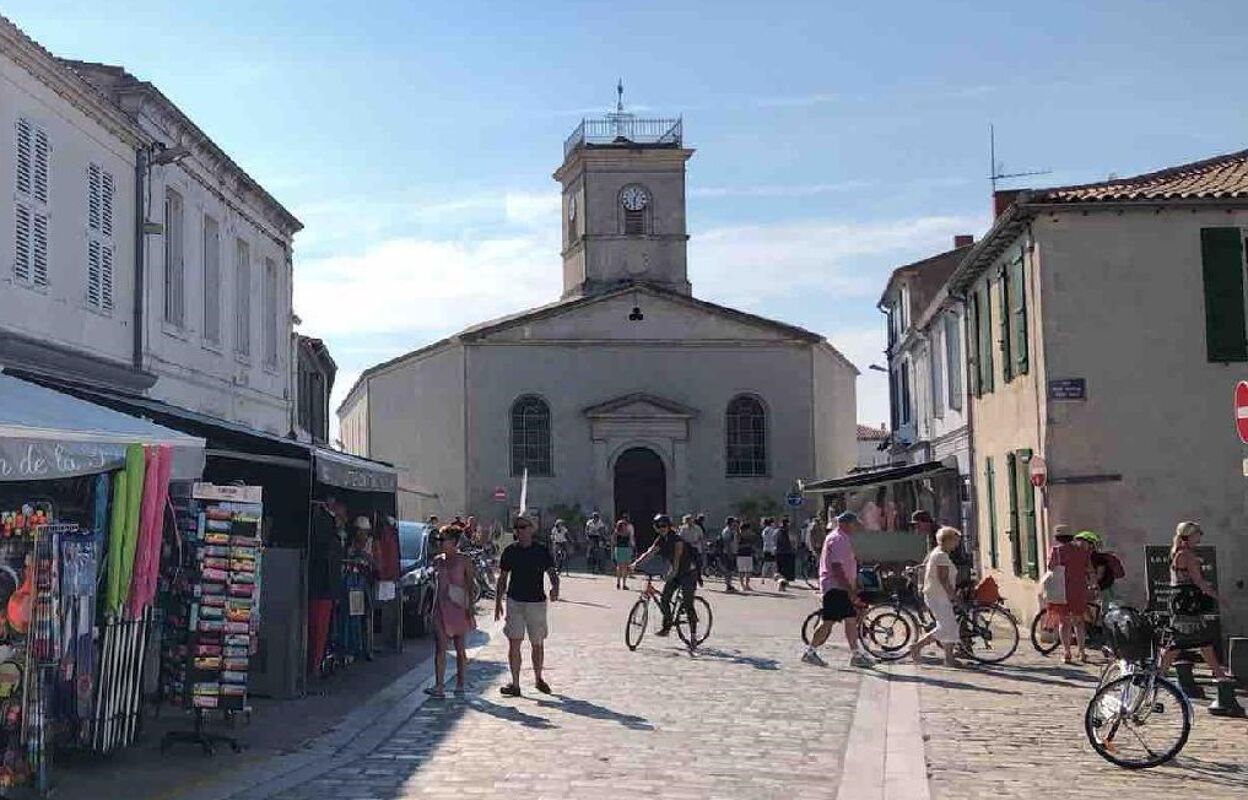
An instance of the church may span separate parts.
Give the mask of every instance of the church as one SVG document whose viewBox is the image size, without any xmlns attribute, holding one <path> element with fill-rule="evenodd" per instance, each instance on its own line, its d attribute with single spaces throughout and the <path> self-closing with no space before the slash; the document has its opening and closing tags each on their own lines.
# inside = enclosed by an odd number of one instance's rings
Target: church
<svg viewBox="0 0 1248 800">
<path fill-rule="evenodd" d="M 714 527 L 745 504 L 781 503 L 800 480 L 844 474 L 856 459 L 855 367 L 822 336 L 796 327 L 697 298 L 687 271 L 686 164 L 695 151 L 684 146 L 682 120 L 640 119 L 618 107 L 616 113 L 582 121 L 565 142 L 563 163 L 553 175 L 562 187 L 563 296 L 551 303 L 480 324 L 364 371 L 338 410 L 343 447 L 349 452 L 392 463 L 400 469 L 399 514 L 406 519 L 471 513 L 492 523 L 516 511 L 527 471 L 527 507 L 548 527 L 561 509 L 599 510 L 610 520 L 627 511 L 636 522 L 660 513 L 705 512 Z"/>
</svg>

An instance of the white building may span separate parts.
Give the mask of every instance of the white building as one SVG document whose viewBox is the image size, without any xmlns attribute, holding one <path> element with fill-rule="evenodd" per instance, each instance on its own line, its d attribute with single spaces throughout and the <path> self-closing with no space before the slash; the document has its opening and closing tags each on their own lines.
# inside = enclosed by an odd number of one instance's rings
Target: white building
<svg viewBox="0 0 1248 800">
<path fill-rule="evenodd" d="M 158 378 L 148 395 L 170 404 L 280 436 L 292 431 L 292 236 L 302 227 L 298 220 L 245 172 L 153 84 L 138 79 L 121 67 L 66 60 L 65 64 L 91 82 L 144 131 L 154 144 L 139 191 L 150 200 L 145 219 L 160 224 L 159 235 L 146 235 L 141 273 L 145 302 L 141 321 L 142 367 Z"/>
<path fill-rule="evenodd" d="M 62 376 L 138 392 L 150 386 L 155 378 L 142 370 L 134 339 L 135 190 L 136 154 L 148 141 L 140 126 L 6 19 L 0 16 L 0 153 L 0 255 L 0 366 L 45 370 Z"/>
<path fill-rule="evenodd" d="M 882 425 L 878 428 L 866 425 L 858 424 L 856 428 L 857 450 L 858 455 L 856 466 L 860 469 L 874 468 L 888 465 L 891 461 L 891 456 L 887 443 L 890 437 L 890 433 L 886 425 Z"/>
<path fill-rule="evenodd" d="M 338 411 L 344 445 L 351 452 L 396 463 L 404 473 L 399 483 L 420 489 L 400 494 L 401 514 L 503 511 L 516 503 L 524 470 L 530 475 L 529 507 L 576 506 L 646 520 L 655 512 L 705 511 L 719 519 L 748 499 L 767 497 L 779 502 L 800 478 L 847 472 L 855 463 L 855 368 L 818 334 L 696 299 L 686 270 L 685 164 L 694 151 L 683 148 L 679 121 L 637 120 L 621 113 L 579 126 L 565 145 L 565 160 L 554 176 L 563 186 L 564 298 L 549 305 L 478 326 L 365 371 Z M 507 505 L 495 504 L 495 493 L 505 496 Z"/>
</svg>

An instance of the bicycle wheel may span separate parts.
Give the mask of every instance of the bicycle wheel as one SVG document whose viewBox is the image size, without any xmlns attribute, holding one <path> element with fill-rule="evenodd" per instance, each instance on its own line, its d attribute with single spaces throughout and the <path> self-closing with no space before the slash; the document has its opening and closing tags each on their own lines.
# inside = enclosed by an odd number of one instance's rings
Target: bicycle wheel
<svg viewBox="0 0 1248 800">
<path fill-rule="evenodd" d="M 709 604 L 703 597 L 695 597 L 693 601 L 697 617 L 696 624 L 692 624 L 682 606 L 677 611 L 674 625 L 681 640 L 691 649 L 698 647 L 708 638 L 713 622 L 713 616 Z"/>
<path fill-rule="evenodd" d="M 1094 695 L 1086 708 L 1084 724 L 1087 737 L 1097 754 L 1111 763 L 1127 769 L 1139 769 L 1157 766 L 1170 760 L 1181 751 L 1189 736 L 1191 725 L 1191 707 L 1177 686 L 1152 672 L 1141 672 L 1122 677 L 1100 688 Z"/>
<path fill-rule="evenodd" d="M 817 609 L 809 614 L 804 621 L 802 627 L 801 632 L 802 640 L 805 645 L 809 646 L 814 632 L 822 620 L 822 613 L 821 609 Z"/>
<path fill-rule="evenodd" d="M 877 659 L 887 661 L 902 659 L 908 652 L 910 645 L 915 641 L 917 624 L 908 613 L 890 604 L 869 607 L 864 613 L 858 627 L 859 639 L 867 651 Z"/>
<path fill-rule="evenodd" d="M 1032 621 L 1030 628 L 1030 638 L 1034 648 L 1038 652 L 1042 655 L 1047 656 L 1056 650 L 1060 643 L 1059 639 L 1056 636 L 1056 631 L 1045 627 L 1044 622 L 1047 615 L 1046 610 L 1040 610 Z M 1041 637 L 1041 632 L 1049 629 L 1054 635 L 1052 642 L 1046 644 Z"/>
<path fill-rule="evenodd" d="M 646 631 L 648 622 L 648 609 L 649 603 L 645 600 L 639 599 L 634 604 L 629 614 L 626 624 L 625 641 L 630 651 L 635 651 L 642 640 Z"/>
<path fill-rule="evenodd" d="M 1020 637 L 1018 622 L 1003 605 L 977 605 L 970 608 L 961 622 L 965 655 L 975 661 L 990 664 L 1001 663 L 1013 655 L 1018 646 Z"/>
</svg>

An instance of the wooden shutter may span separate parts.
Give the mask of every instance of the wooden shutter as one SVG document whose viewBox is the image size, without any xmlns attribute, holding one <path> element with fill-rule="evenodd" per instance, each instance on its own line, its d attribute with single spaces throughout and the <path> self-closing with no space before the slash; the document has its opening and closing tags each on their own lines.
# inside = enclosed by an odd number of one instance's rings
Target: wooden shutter
<svg viewBox="0 0 1248 800">
<path fill-rule="evenodd" d="M 46 132 L 40 128 L 35 128 L 34 135 L 33 194 L 36 201 L 45 204 L 49 202 L 49 177 L 50 143 Z"/>
<path fill-rule="evenodd" d="M 236 240 L 236 275 L 235 298 L 235 351 L 245 356 L 250 354 L 251 315 L 250 310 L 251 286 L 249 244 L 241 238 Z"/>
<path fill-rule="evenodd" d="M 35 212 L 33 216 L 33 231 L 31 281 L 35 286 L 48 286 L 48 248 L 49 244 L 48 215 Z"/>
<path fill-rule="evenodd" d="M 267 257 L 264 261 L 263 292 L 263 334 L 264 362 L 267 366 L 275 367 L 277 363 L 277 274 L 275 261 Z"/>
<path fill-rule="evenodd" d="M 203 335 L 206 340 L 213 343 L 220 343 L 220 249 L 219 226 L 216 220 L 209 216 L 205 216 L 203 222 L 204 305 L 203 312 Z"/>
<path fill-rule="evenodd" d="M 1008 267 L 1009 281 L 1009 313 L 1012 332 L 1013 363 L 1014 375 L 1027 375 L 1029 368 L 1029 349 L 1027 325 L 1026 286 L 1024 275 L 1024 258 L 1021 251 Z"/>
<path fill-rule="evenodd" d="M 934 326 L 929 342 L 929 379 L 931 387 L 931 401 L 932 415 L 937 418 L 943 418 L 945 405 L 944 392 L 943 342 L 942 340 L 943 330 Z"/>
<path fill-rule="evenodd" d="M 102 227 L 101 222 L 102 187 L 102 171 L 98 165 L 90 164 L 88 170 L 88 229 L 96 231 L 100 231 Z"/>
<path fill-rule="evenodd" d="M 112 174 L 106 171 L 101 171 L 101 193 L 100 232 L 107 237 L 111 237 L 113 232 L 113 203 L 115 192 L 115 186 Z"/>
<path fill-rule="evenodd" d="M 1032 455 L 1031 449 L 1020 449 L 1014 454 L 1017 467 L 1017 490 L 1021 501 L 1019 509 L 1020 538 L 1022 547 L 1022 562 L 1027 576 L 1034 580 L 1039 579 L 1038 548 L 1036 523 L 1035 490 L 1030 481 L 1029 465 Z"/>
<path fill-rule="evenodd" d="M 992 334 L 992 319 L 989 284 L 986 280 L 977 293 L 979 322 L 978 331 L 979 335 L 978 348 L 978 375 L 980 394 L 991 393 L 994 388 L 994 382 Z"/>
<path fill-rule="evenodd" d="M 34 128 L 28 120 L 19 118 L 16 124 L 16 153 L 15 186 L 16 191 L 27 195 L 31 195 L 33 176 L 33 164 L 34 160 L 33 151 Z"/>
<path fill-rule="evenodd" d="M 101 244 L 96 238 L 88 241 L 87 274 L 87 301 L 89 305 L 98 308 L 102 307 L 102 289 Z"/>
<path fill-rule="evenodd" d="M 113 306 L 113 245 L 101 245 L 100 290 L 101 307 L 105 310 L 111 310 Z"/>
<path fill-rule="evenodd" d="M 978 378 L 979 360 L 979 350 L 978 346 L 979 338 L 978 330 L 980 322 L 978 310 L 978 295 L 973 293 L 968 296 L 966 304 L 967 314 L 967 335 L 966 339 L 967 349 L 967 372 L 970 395 L 977 398 L 981 396 L 980 383 Z"/>
<path fill-rule="evenodd" d="M 995 477 L 993 461 L 992 457 L 985 457 L 986 507 L 988 524 L 989 556 L 991 567 L 995 569 L 999 569 L 998 534 L 995 510 Z"/>
<path fill-rule="evenodd" d="M 1243 247 L 1241 230 L 1235 226 L 1201 229 L 1201 250 L 1205 301 L 1207 360 L 1212 362 L 1248 361 L 1248 336 L 1246 336 L 1243 285 Z"/>
<path fill-rule="evenodd" d="M 32 217 L 30 209 L 19 202 L 15 207 L 15 249 L 14 272 L 15 277 L 18 281 L 27 282 L 31 281 L 32 269 Z"/>
<path fill-rule="evenodd" d="M 1001 353 L 1003 382 L 1008 383 L 1013 379 L 1013 369 L 1010 327 L 1010 297 L 1012 293 L 1010 286 L 1010 275 L 1008 269 L 1003 267 L 998 276 L 998 296 L 1000 312 L 998 320 L 998 346 Z"/>
<path fill-rule="evenodd" d="M 958 317 L 951 314 L 945 318 L 945 330 L 946 366 L 948 374 L 948 404 L 951 409 L 960 410 L 962 406 L 962 380 L 963 370 L 960 340 L 961 333 Z"/>
<path fill-rule="evenodd" d="M 1009 523 L 1008 536 L 1012 550 L 1012 564 L 1014 573 L 1017 577 L 1022 575 L 1023 565 L 1020 541 L 1019 502 L 1018 492 L 1019 468 L 1015 452 L 1007 453 L 1007 468 L 1009 507 Z"/>
</svg>

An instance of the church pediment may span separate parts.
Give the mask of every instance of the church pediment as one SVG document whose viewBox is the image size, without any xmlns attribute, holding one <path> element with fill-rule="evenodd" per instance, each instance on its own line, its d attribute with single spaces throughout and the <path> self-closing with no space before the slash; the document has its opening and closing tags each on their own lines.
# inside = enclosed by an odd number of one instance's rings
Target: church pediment
<svg viewBox="0 0 1248 800">
<path fill-rule="evenodd" d="M 687 420 L 697 415 L 697 410 L 672 400 L 645 393 L 631 393 L 586 408 L 583 413 L 592 420 Z"/>
</svg>

